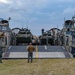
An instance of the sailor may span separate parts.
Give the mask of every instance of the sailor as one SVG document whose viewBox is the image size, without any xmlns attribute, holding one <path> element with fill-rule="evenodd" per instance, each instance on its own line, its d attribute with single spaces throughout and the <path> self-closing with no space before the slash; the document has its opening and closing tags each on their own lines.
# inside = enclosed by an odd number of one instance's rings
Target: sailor
<svg viewBox="0 0 75 75">
<path fill-rule="evenodd" d="M 3 52 L 2 47 L 0 47 L 0 63 L 2 63 L 2 54 Z"/>
<path fill-rule="evenodd" d="M 33 43 L 29 43 L 29 46 L 27 47 L 28 53 L 28 63 L 29 63 L 30 59 L 32 64 L 33 56 L 33 52 L 35 49 L 33 45 L 31 44 Z"/>
</svg>

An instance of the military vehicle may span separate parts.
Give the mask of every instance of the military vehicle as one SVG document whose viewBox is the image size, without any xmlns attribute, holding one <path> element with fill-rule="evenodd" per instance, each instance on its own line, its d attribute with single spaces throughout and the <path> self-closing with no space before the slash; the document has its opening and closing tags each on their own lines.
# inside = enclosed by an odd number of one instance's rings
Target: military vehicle
<svg viewBox="0 0 75 75">
<path fill-rule="evenodd" d="M 24 28 L 20 29 L 18 33 L 16 35 L 16 45 L 21 44 L 19 43 L 23 43 L 27 44 L 31 42 L 32 42 L 33 35 L 32 34 L 28 28 Z"/>
<path fill-rule="evenodd" d="M 32 44 L 35 45 L 40 45 L 40 42 L 39 37 L 38 37 L 34 35 L 32 40 Z"/>
<path fill-rule="evenodd" d="M 16 45 L 16 35 L 19 33 L 20 29 L 21 28 L 13 28 L 12 31 L 11 37 L 12 35 L 11 40 L 11 45 Z"/>
<path fill-rule="evenodd" d="M 56 45 L 55 40 L 57 40 L 58 36 L 58 34 L 60 31 L 61 30 L 57 28 L 53 28 L 49 30 L 45 32 L 44 33 L 44 29 L 42 29 L 42 34 L 43 35 L 39 36 L 41 46 L 42 45 L 55 45 L 55 43 Z"/>
<path fill-rule="evenodd" d="M 42 45 L 50 44 L 48 42 L 49 38 L 51 38 L 51 33 L 47 32 L 49 31 L 44 32 L 44 29 L 40 30 L 42 31 L 42 35 L 39 36 L 41 46 Z"/>
<path fill-rule="evenodd" d="M 53 40 L 53 44 L 56 45 L 60 45 L 59 40 L 60 42 L 60 32 L 61 30 L 57 28 L 53 28 L 49 30 L 51 33 L 52 38 Z"/>
</svg>

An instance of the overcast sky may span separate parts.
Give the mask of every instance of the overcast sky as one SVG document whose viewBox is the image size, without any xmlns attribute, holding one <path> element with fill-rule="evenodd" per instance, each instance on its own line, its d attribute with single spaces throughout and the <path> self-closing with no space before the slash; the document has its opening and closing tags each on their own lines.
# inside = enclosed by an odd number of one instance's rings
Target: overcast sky
<svg viewBox="0 0 75 75">
<path fill-rule="evenodd" d="M 64 16 L 66 20 L 67 19 L 71 19 L 72 17 L 75 13 L 75 0 L 0 0 L 0 18 L 8 19 L 8 17 L 11 17 L 10 26 L 12 28 L 18 27 L 20 28 L 24 27 L 24 28 L 28 27 L 34 35 L 40 35 L 41 33 L 41 29 L 44 28 L 45 30 L 45 31 L 50 29 L 54 27 L 57 27 L 58 24 L 58 28 L 61 29 L 62 29 L 64 22 Z"/>
</svg>

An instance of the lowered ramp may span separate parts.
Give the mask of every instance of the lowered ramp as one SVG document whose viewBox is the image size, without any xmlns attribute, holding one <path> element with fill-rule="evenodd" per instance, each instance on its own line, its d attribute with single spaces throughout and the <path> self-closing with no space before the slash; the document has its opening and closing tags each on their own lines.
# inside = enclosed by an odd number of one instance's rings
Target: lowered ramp
<svg viewBox="0 0 75 75">
<path fill-rule="evenodd" d="M 33 53 L 33 58 L 72 58 L 72 57 L 71 53 L 67 52 L 63 46 L 33 46 L 35 47 L 35 51 Z M 28 58 L 28 53 L 26 48 L 28 47 L 26 46 L 11 46 L 8 48 L 9 49 L 5 51 L 7 52 L 3 53 L 3 58 L 9 59 L 13 58 L 11 59 L 18 58 L 16 59 L 21 58 Z"/>
</svg>

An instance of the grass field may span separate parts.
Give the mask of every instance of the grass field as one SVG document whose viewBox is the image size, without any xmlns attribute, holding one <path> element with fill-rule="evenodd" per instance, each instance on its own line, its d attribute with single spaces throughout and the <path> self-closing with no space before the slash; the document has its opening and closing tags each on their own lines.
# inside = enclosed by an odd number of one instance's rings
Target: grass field
<svg viewBox="0 0 75 75">
<path fill-rule="evenodd" d="M 33 63 L 27 63 L 27 59 L 15 59 L 13 60 L 3 60 L 3 62 L 4 63 L 0 64 L 0 75 L 75 75 L 75 59 L 35 59 L 34 58 Z"/>
</svg>

